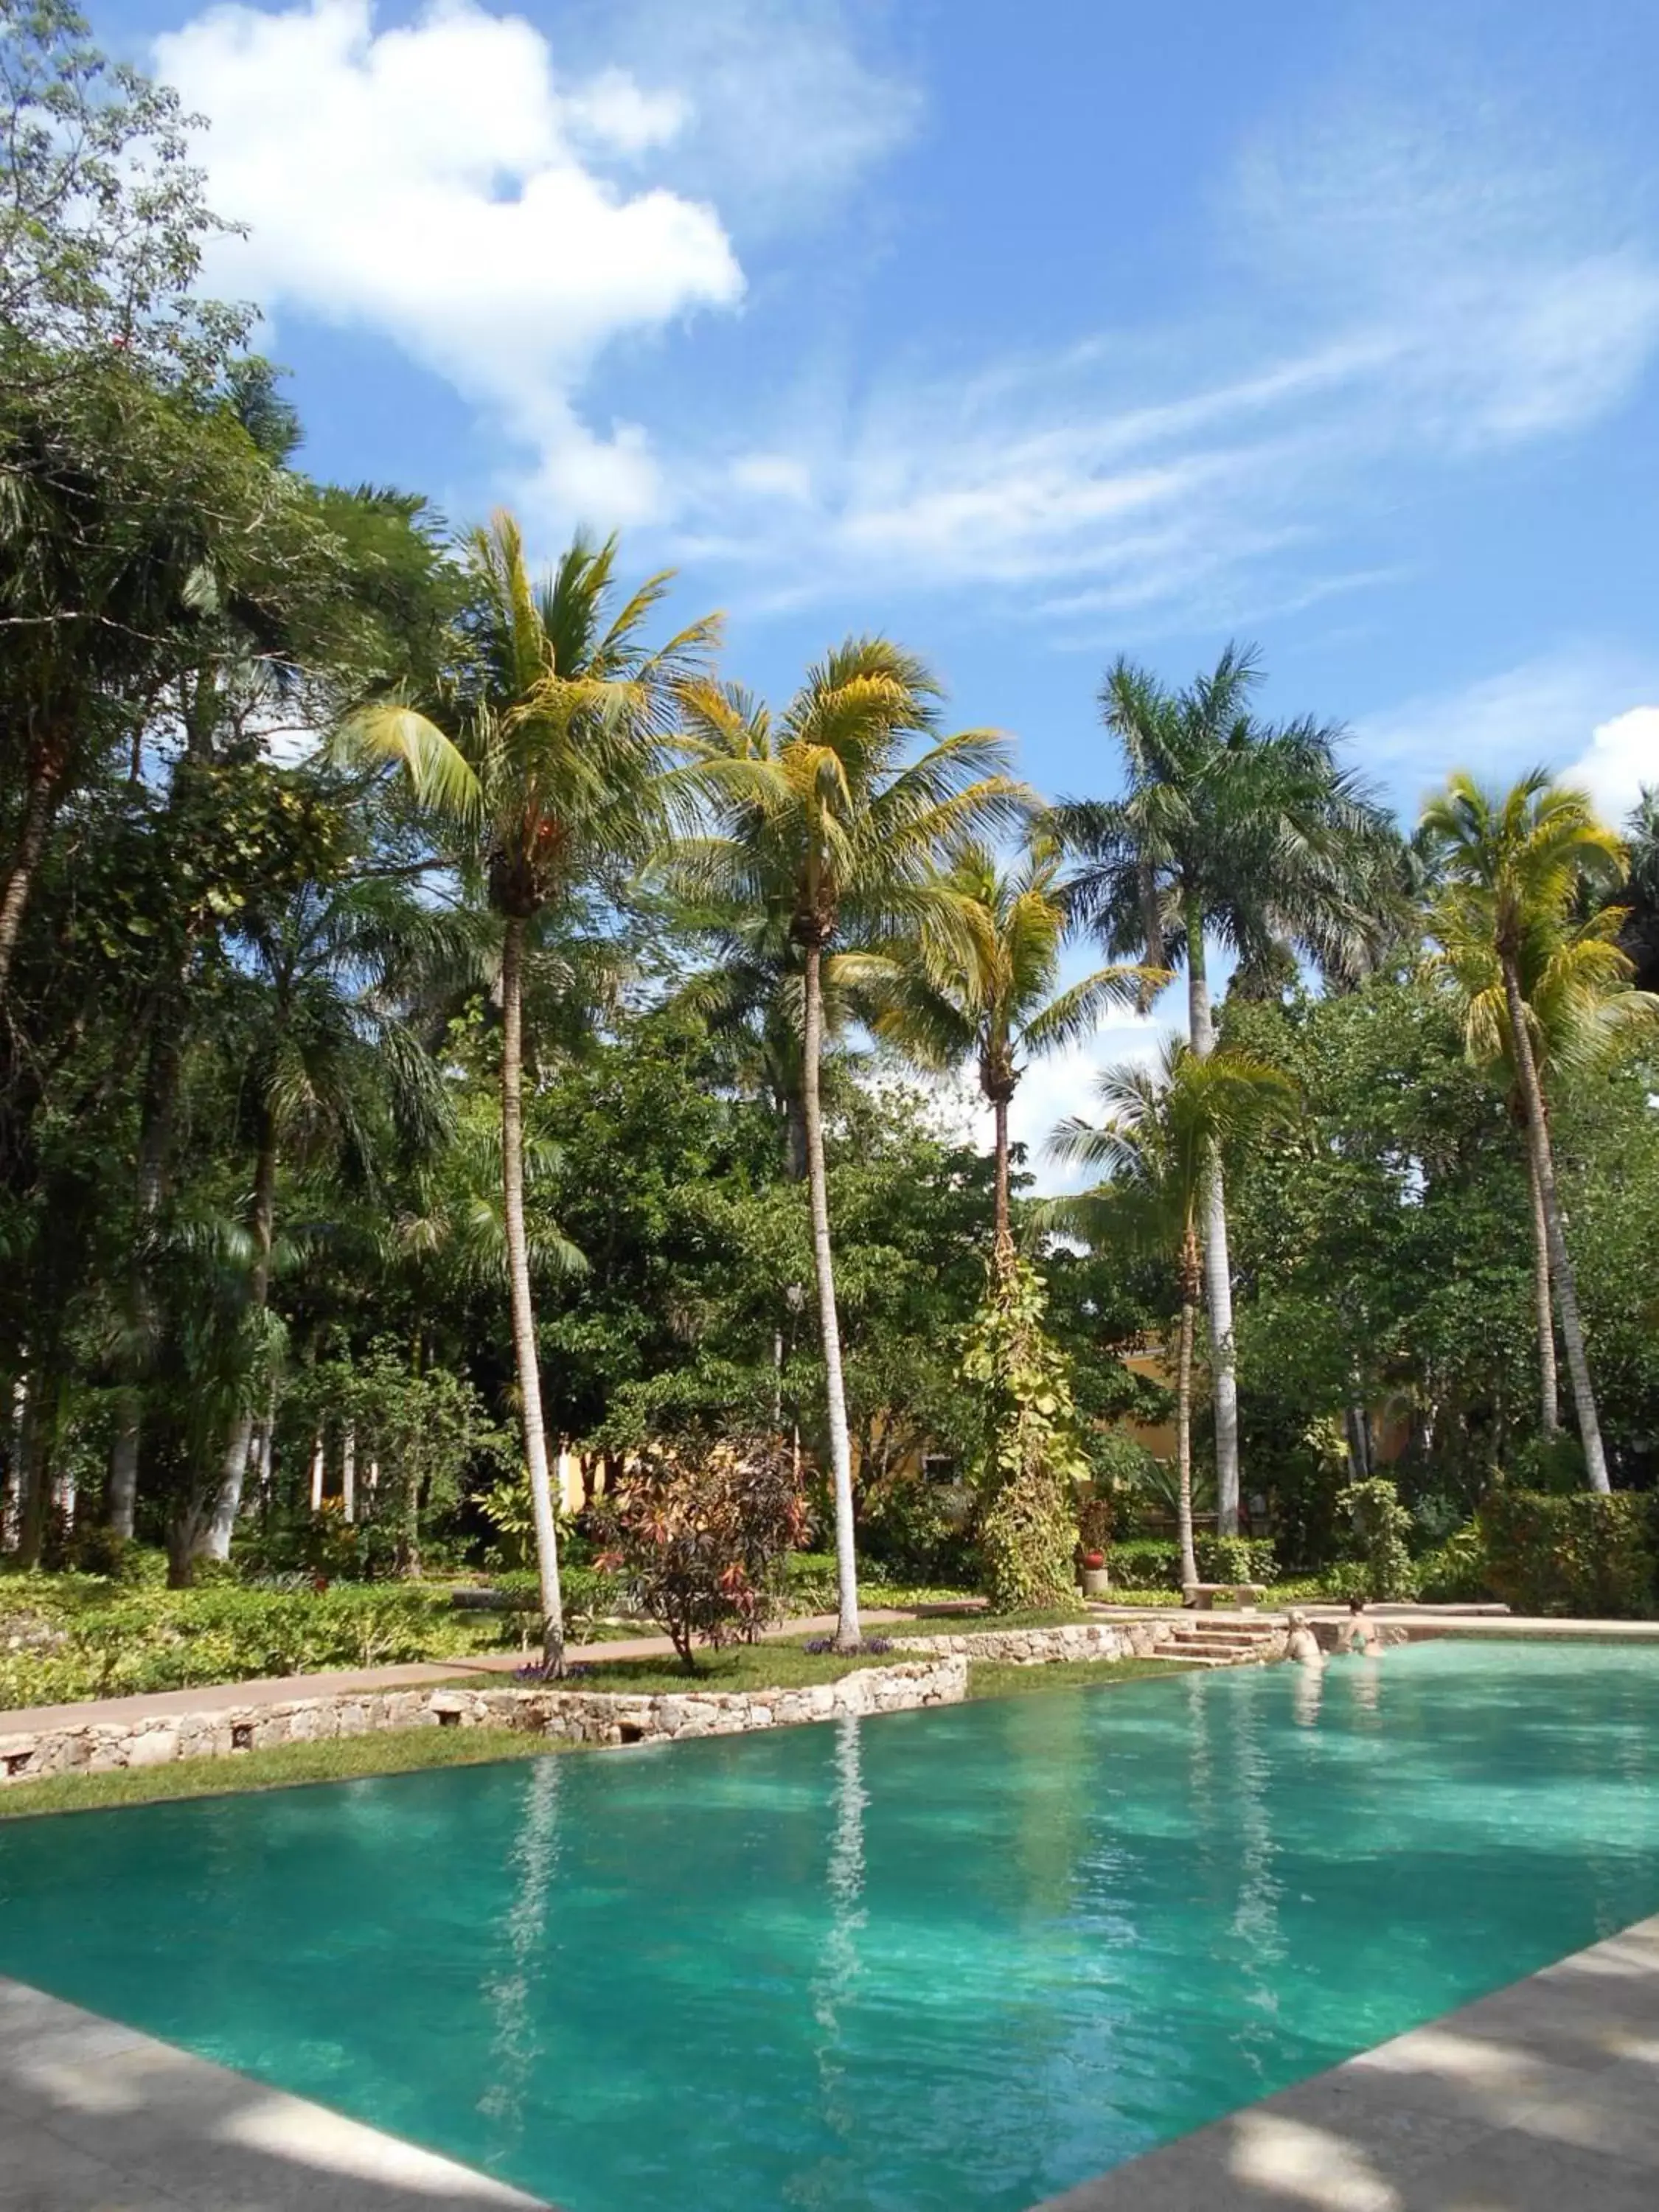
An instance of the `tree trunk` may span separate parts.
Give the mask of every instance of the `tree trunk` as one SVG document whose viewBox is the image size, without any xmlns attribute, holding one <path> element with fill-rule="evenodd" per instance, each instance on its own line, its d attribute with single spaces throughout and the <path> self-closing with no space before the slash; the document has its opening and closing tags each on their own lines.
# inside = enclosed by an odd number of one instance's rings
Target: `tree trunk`
<svg viewBox="0 0 1659 2212">
<path fill-rule="evenodd" d="M 1203 1255 L 1211 1349 L 1218 1534 L 1235 1536 L 1238 1532 L 1241 1480 L 1231 1279 L 1224 1178 L 1218 1148 L 1212 1144 L 1205 1177 Z M 1214 1050 L 1215 1039 L 1208 992 L 1202 910 L 1194 901 L 1187 908 L 1187 957 L 1188 981 L 1190 1048 L 1199 1059 L 1207 1059 Z"/>
<path fill-rule="evenodd" d="M 130 1539 L 133 1534 L 139 1469 L 143 1400 L 140 1380 L 149 1342 L 159 1325 L 151 1271 L 152 1244 L 166 1188 L 167 1164 L 181 1073 L 185 1007 L 180 975 L 179 989 L 168 988 L 155 1011 L 146 1060 L 137 1158 L 133 1239 L 129 1264 L 123 1379 L 117 1400 L 117 1417 L 106 1495 L 106 1522 L 115 1534 Z"/>
<path fill-rule="evenodd" d="M 37 764 L 27 787 L 18 842 L 0 899 L 0 1002 L 3 1002 L 22 922 L 46 844 L 62 769 L 62 760 L 55 752 L 42 764 Z"/>
<path fill-rule="evenodd" d="M 815 1267 L 825 1369 L 827 1415 L 835 1504 L 839 1618 L 834 1644 L 838 1651 L 854 1651 L 860 1647 L 850 1450 L 834 1275 L 819 1085 L 822 1042 L 821 948 L 812 944 L 805 947 L 803 1095 Z"/>
<path fill-rule="evenodd" d="M 310 1511 L 313 1516 L 320 1512 L 323 1502 L 325 1470 L 325 1434 L 324 1426 L 320 1422 L 315 1434 L 310 1468 Z"/>
<path fill-rule="evenodd" d="M 1012 1255 L 1010 1202 L 1009 1098 L 1000 1094 L 993 1099 L 994 1133 L 994 1249 L 1000 1267 L 1006 1265 Z"/>
<path fill-rule="evenodd" d="M 46 1441 L 47 1428 L 43 1401 L 45 1392 L 42 1379 L 37 1372 L 31 1376 L 19 1427 L 18 1462 L 16 1480 L 19 1510 L 18 1565 L 26 1571 L 39 1567 L 45 1544 L 46 1517 Z"/>
<path fill-rule="evenodd" d="M 1544 1212 L 1548 1252 L 1589 1487 L 1605 1494 L 1610 1487 L 1572 1269 L 1556 1186 L 1552 1148 L 1543 1097 L 1526 1022 L 1526 1011 L 1516 962 L 1506 954 L 1502 963 L 1514 1062 L 1525 1109 L 1531 1161 Z"/>
<path fill-rule="evenodd" d="M 222 1562 L 229 1559 L 231 1540 L 240 1508 L 253 1437 L 255 1414 L 251 1404 L 239 1410 L 230 1426 L 218 1496 L 201 1545 L 201 1555 Z M 263 1116 L 255 1174 L 252 1209 L 254 1256 L 250 1277 L 249 1304 L 252 1314 L 263 1318 L 268 1305 L 277 1158 L 274 1121 L 268 1109 Z"/>
<path fill-rule="evenodd" d="M 1194 1534 L 1191 1445 L 1192 1369 L 1194 1331 L 1194 1305 L 1191 1296 L 1183 1296 L 1180 1316 L 1177 1358 L 1176 1429 L 1178 1486 L 1177 1510 L 1182 1589 L 1199 1582 Z"/>
<path fill-rule="evenodd" d="M 501 975 L 502 1012 L 501 1109 L 503 1191 L 507 1251 L 511 1324 L 526 1453 L 536 1534 L 543 1621 L 544 1669 L 549 1679 L 563 1674 L 564 1634 L 557 1553 L 556 1523 L 544 1429 L 524 1204 L 522 1095 L 522 993 L 525 921 L 521 916 L 506 918 Z"/>
<path fill-rule="evenodd" d="M 348 1421 L 344 1431 L 342 1449 L 342 1492 L 343 1517 L 348 1525 L 355 1523 L 356 1517 L 356 1434 L 355 1423 Z"/>
<path fill-rule="evenodd" d="M 1529 1141 L 1527 1154 L 1534 1251 L 1534 1296 L 1540 1360 L 1540 1430 L 1547 1437 L 1557 1434 L 1559 1425 L 1559 1389 L 1555 1344 L 1547 1220 L 1542 1191 Z"/>
</svg>

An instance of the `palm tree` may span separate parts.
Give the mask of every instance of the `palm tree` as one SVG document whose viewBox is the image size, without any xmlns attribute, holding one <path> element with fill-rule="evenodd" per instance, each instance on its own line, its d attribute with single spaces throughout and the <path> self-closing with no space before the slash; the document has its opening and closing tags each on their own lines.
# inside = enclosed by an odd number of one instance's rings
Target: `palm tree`
<svg viewBox="0 0 1659 2212">
<path fill-rule="evenodd" d="M 1109 672 L 1100 696 L 1106 726 L 1118 742 L 1126 789 L 1120 799 L 1062 801 L 1049 817 L 1055 832 L 1079 864 L 1069 896 L 1109 954 L 1138 956 L 1154 971 L 1182 960 L 1187 968 L 1189 1047 L 1201 1059 L 1215 1049 L 1215 1033 L 1208 976 L 1208 941 L 1213 937 L 1233 954 L 1245 979 L 1305 957 L 1338 982 L 1362 974 L 1388 939 L 1390 914 L 1398 902 L 1397 841 L 1383 812 L 1336 759 L 1340 730 L 1308 720 L 1265 726 L 1250 711 L 1261 670 L 1253 651 L 1230 645 L 1212 671 L 1176 693 L 1123 659 Z M 1237 1401 L 1224 1181 L 1218 1163 L 1206 1182 L 1203 1242 L 1215 1421 L 1219 1528 L 1237 1533 L 1240 1493 Z"/>
<path fill-rule="evenodd" d="M 1194 1544 L 1190 1431 L 1193 1341 L 1202 1278 L 1200 1224 L 1211 1182 L 1236 1147 L 1291 1108 L 1294 1087 L 1281 1072 L 1247 1054 L 1222 1047 L 1204 1059 L 1179 1042 L 1167 1045 L 1157 1068 L 1130 1062 L 1105 1071 L 1097 1080 L 1097 1095 L 1108 1117 L 1098 1126 L 1073 1117 L 1057 1127 L 1048 1149 L 1056 1160 L 1105 1170 L 1109 1181 L 1081 1196 L 1050 1200 L 1043 1211 L 1048 1224 L 1097 1244 L 1119 1236 L 1159 1253 L 1174 1252 L 1179 1318 L 1176 1365 L 1177 1514 L 1184 1584 L 1199 1581 Z"/>
<path fill-rule="evenodd" d="M 1632 963 L 1620 942 L 1627 911 L 1613 905 L 1577 922 L 1541 919 L 1523 940 L 1519 966 L 1539 1083 L 1547 1100 L 1553 1073 L 1570 1079 L 1608 1064 L 1632 1038 L 1659 1022 L 1659 996 L 1632 988 Z M 1465 1033 L 1471 1057 L 1494 1068 L 1504 1083 L 1512 1118 L 1526 1148 L 1534 1250 L 1534 1304 L 1540 1355 L 1540 1427 L 1547 1437 L 1559 1430 L 1559 1392 L 1547 1212 L 1527 1129 L 1525 1102 L 1511 1042 L 1502 974 L 1492 944 L 1477 938 L 1443 950 L 1437 963 L 1454 983 L 1463 1000 Z"/>
<path fill-rule="evenodd" d="M 985 731 L 937 736 L 939 685 L 923 663 L 882 637 L 848 640 L 809 671 L 805 683 L 777 720 L 744 691 L 701 682 L 682 689 L 690 756 L 683 775 L 712 813 L 712 834 L 684 843 L 675 870 L 692 895 L 758 912 L 786 900 L 791 939 L 801 954 L 802 1100 L 836 1510 L 838 1596 L 837 1650 L 855 1650 L 860 1642 L 854 1537 L 852 1475 L 826 1180 L 820 1089 L 826 955 L 849 927 L 867 939 L 891 936 L 925 908 L 939 861 L 984 831 L 1022 817 L 1030 796 L 1008 772 L 1006 743 Z"/>
<path fill-rule="evenodd" d="M 244 1018 L 230 1031 L 240 1065 L 240 1110 L 254 1161 L 247 1221 L 252 1246 L 246 1314 L 255 1340 L 263 1334 L 270 1285 L 278 1172 L 285 1155 L 302 1163 L 329 1157 L 347 1186 L 373 1187 L 387 1135 L 416 1155 L 433 1151 L 450 1134 L 451 1110 L 435 1065 L 398 1017 L 393 999 L 399 975 L 444 933 L 441 917 L 398 884 L 369 877 L 335 886 L 307 885 L 274 911 L 246 914 L 235 933 L 243 959 Z M 229 1424 L 218 1497 L 200 1546 L 207 1557 L 227 1559 L 246 1477 L 255 1416 L 250 1386 Z"/>
<path fill-rule="evenodd" d="M 1659 991 L 1659 787 L 1643 787 L 1628 818 L 1626 834 L 1629 859 L 1626 877 L 1618 894 L 1618 903 L 1626 915 L 1620 945 L 1634 963 L 1636 982 L 1644 990 Z"/>
<path fill-rule="evenodd" d="M 1061 854 L 1053 838 L 1037 835 L 1012 868 L 1003 868 L 988 846 L 977 842 L 964 848 L 937 880 L 938 903 L 923 907 L 909 941 L 890 956 L 890 969 L 868 981 L 876 1031 L 927 1067 L 944 1072 L 976 1060 L 981 1090 L 993 1109 L 994 1127 L 994 1248 L 1000 1264 L 1011 1255 L 1009 1109 L 1024 1071 L 1022 1057 L 1064 1045 L 1090 1032 L 1109 1006 L 1129 1006 L 1169 978 L 1139 966 L 1102 968 L 1063 991 L 1057 989 L 1061 951 L 1071 922 L 1060 878 Z"/>
<path fill-rule="evenodd" d="M 1502 794 L 1487 792 L 1461 770 L 1423 811 L 1423 828 L 1437 848 L 1443 884 L 1429 921 L 1443 967 L 1466 992 L 1470 1049 L 1488 1060 L 1508 1055 L 1520 1098 L 1590 1487 L 1605 1493 L 1609 1485 L 1574 1276 L 1558 1193 L 1540 1061 L 1548 1056 L 1549 1030 L 1527 993 L 1529 970 L 1537 1000 L 1553 1012 L 1558 1041 L 1582 1028 L 1585 994 L 1600 994 L 1609 979 L 1610 938 L 1578 933 L 1575 948 L 1571 917 L 1587 885 L 1617 884 L 1625 851 L 1617 836 L 1597 820 L 1584 793 L 1555 784 L 1547 771 L 1535 769 Z"/>
<path fill-rule="evenodd" d="M 555 1510 L 544 1425 L 524 1196 L 523 1019 L 528 934 L 537 918 L 594 893 L 615 892 L 659 842 L 667 821 L 667 750 L 678 688 L 699 672 L 719 627 L 713 617 L 692 624 L 653 650 L 642 642 L 642 627 L 667 590 L 669 575 L 654 575 L 617 606 L 614 538 L 598 547 L 578 537 L 539 589 L 531 580 L 517 524 L 503 512 L 466 541 L 476 593 L 470 624 L 471 654 L 452 692 L 425 711 L 390 701 L 354 715 L 343 735 L 343 750 L 401 762 L 419 799 L 455 827 L 464 876 L 480 889 L 500 927 L 501 1173 L 512 1332 L 526 1457 L 536 1525 L 546 1673 L 562 1673 L 564 1641 Z"/>
</svg>

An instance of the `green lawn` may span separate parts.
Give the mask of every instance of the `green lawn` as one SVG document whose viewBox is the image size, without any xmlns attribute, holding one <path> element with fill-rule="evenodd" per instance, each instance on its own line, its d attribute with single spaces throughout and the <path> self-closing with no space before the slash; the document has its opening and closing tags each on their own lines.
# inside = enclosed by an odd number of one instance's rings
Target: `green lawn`
<svg viewBox="0 0 1659 2212">
<path fill-rule="evenodd" d="M 504 1729 L 458 1729 L 424 1726 L 322 1741 L 282 1745 L 237 1755 L 176 1761 L 165 1766 L 56 1777 L 0 1789 L 0 1820 L 190 1797 L 234 1794 L 420 1770 L 540 1756 L 570 1747 L 535 1735 Z"/>
</svg>

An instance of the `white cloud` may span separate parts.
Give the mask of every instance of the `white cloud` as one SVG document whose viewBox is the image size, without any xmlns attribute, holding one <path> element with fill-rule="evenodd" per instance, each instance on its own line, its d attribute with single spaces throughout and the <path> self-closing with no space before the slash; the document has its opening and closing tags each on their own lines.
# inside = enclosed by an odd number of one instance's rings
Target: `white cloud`
<svg viewBox="0 0 1659 2212">
<path fill-rule="evenodd" d="M 1589 749 L 1565 770 L 1566 780 L 1587 789 L 1602 816 L 1616 826 L 1622 824 L 1638 802 L 1644 788 L 1659 788 L 1659 704 L 1632 708 L 1595 727 Z"/>
<path fill-rule="evenodd" d="M 627 425 L 601 437 L 578 423 L 572 399 L 595 356 L 620 335 L 658 329 L 697 307 L 731 307 L 743 293 L 744 276 L 715 211 L 661 186 L 623 191 L 591 162 L 606 151 L 635 161 L 684 127 L 685 106 L 672 92 L 647 90 L 613 68 L 564 85 L 543 35 L 522 19 L 489 15 L 467 0 L 441 0 L 409 26 L 375 31 L 369 0 L 314 0 L 283 14 L 222 6 L 156 42 L 157 69 L 214 125 L 200 149 L 214 204 L 251 232 L 216 249 L 210 281 L 239 295 L 386 335 L 538 447 L 552 483 L 608 520 L 650 512 L 659 491 L 643 430 Z"/>
<path fill-rule="evenodd" d="M 1540 763 L 1590 787 L 1599 804 L 1620 814 L 1632 803 L 1641 778 L 1659 783 L 1659 709 L 1629 705 L 1659 685 L 1659 665 L 1622 653 L 1584 645 L 1559 652 L 1447 691 L 1419 696 L 1359 722 L 1354 731 L 1356 757 L 1361 765 L 1398 787 L 1407 809 L 1457 766 L 1493 782 Z"/>
</svg>

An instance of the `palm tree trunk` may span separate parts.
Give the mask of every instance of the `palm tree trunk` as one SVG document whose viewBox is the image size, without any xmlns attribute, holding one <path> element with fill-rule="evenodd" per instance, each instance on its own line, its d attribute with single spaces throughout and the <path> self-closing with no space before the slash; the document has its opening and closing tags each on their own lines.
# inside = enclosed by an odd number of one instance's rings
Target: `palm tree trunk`
<svg viewBox="0 0 1659 2212">
<path fill-rule="evenodd" d="M 506 918 L 501 974 L 502 1011 L 501 1109 L 503 1189 L 511 1323 L 526 1462 L 536 1534 L 543 1626 L 544 1672 L 550 1679 L 563 1674 L 564 1633 L 557 1552 L 556 1524 L 545 1435 L 524 1204 L 522 1087 L 522 998 L 525 920 L 511 915 Z"/>
<path fill-rule="evenodd" d="M 30 780 L 13 862 L 0 894 L 0 1001 L 5 997 L 21 925 L 45 848 L 62 769 L 37 764 Z"/>
<path fill-rule="evenodd" d="M 121 1382 L 116 1399 L 116 1431 L 112 1448 L 106 1494 L 106 1521 L 114 1534 L 129 1539 L 133 1535 L 139 1472 L 143 1400 L 142 1376 L 149 1344 L 161 1326 L 152 1264 L 154 1238 L 163 1199 L 182 1069 L 185 1007 L 184 994 L 189 964 L 188 954 L 175 988 L 167 988 L 153 1015 L 140 1107 L 132 1240 L 129 1260 Z"/>
<path fill-rule="evenodd" d="M 1191 1436 L 1192 1367 L 1195 1323 L 1194 1305 L 1191 1296 L 1183 1296 L 1180 1315 L 1177 1357 L 1176 1438 L 1178 1484 L 1177 1507 L 1182 1591 L 1199 1582 L 1194 1536 Z"/>
<path fill-rule="evenodd" d="M 1515 1067 L 1525 1108 L 1530 1158 L 1543 1208 L 1550 1262 L 1589 1486 L 1604 1494 L 1610 1487 L 1577 1295 L 1575 1277 L 1566 1245 L 1544 1101 L 1533 1052 L 1517 963 L 1505 954 L 1502 964 Z"/>
<path fill-rule="evenodd" d="M 999 1094 L 994 1100 L 994 1247 L 1000 1266 L 1006 1263 L 1012 1250 L 1010 1203 L 1009 1099 Z"/>
<path fill-rule="evenodd" d="M 1543 1194 L 1529 1142 L 1527 1153 L 1534 1250 L 1534 1293 L 1540 1359 L 1541 1431 L 1547 1437 L 1558 1433 L 1559 1424 L 1559 1389 L 1554 1333 L 1547 1219 Z"/>
<path fill-rule="evenodd" d="M 835 1648 L 842 1651 L 858 1650 L 861 1641 L 857 1589 L 850 1450 L 833 1266 L 819 1087 L 823 1021 L 820 947 L 811 944 L 805 948 L 805 981 L 803 1099 L 815 1266 L 825 1370 L 827 1410 L 836 1516 L 838 1614 Z"/>
<path fill-rule="evenodd" d="M 253 1439 L 255 1413 L 251 1402 L 240 1408 L 231 1422 L 217 1499 L 200 1544 L 200 1555 L 221 1562 L 229 1559 L 231 1540 L 240 1512 Z M 277 1152 L 274 1118 L 268 1107 L 262 1115 L 252 1200 L 254 1255 L 249 1285 L 249 1310 L 261 1318 L 268 1307 L 270 1261 L 274 1238 L 274 1213 Z"/>
<path fill-rule="evenodd" d="M 1224 1178 L 1218 1148 L 1212 1143 L 1205 1180 L 1203 1257 L 1211 1349 L 1218 1534 L 1235 1536 L 1238 1532 L 1241 1485 L 1236 1363 L 1231 1268 Z M 1188 901 L 1186 916 L 1190 1047 L 1198 1059 L 1208 1059 L 1214 1050 L 1215 1041 L 1207 981 L 1202 908 L 1196 901 Z"/>
</svg>

